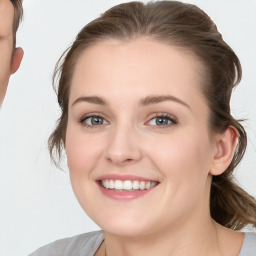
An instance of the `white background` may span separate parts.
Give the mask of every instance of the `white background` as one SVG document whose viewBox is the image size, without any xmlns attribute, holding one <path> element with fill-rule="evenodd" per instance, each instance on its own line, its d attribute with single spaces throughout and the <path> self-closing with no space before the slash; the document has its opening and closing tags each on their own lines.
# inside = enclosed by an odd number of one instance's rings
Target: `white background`
<svg viewBox="0 0 256 256">
<path fill-rule="evenodd" d="M 0 255 L 9 256 L 27 255 L 40 246 L 60 238 L 71 236 L 98 228 L 86 215 L 79 206 L 74 196 L 69 182 L 68 171 L 62 172 L 51 165 L 47 149 L 47 139 L 53 128 L 59 113 L 56 98 L 51 86 L 51 78 L 55 63 L 61 54 L 70 44 L 80 29 L 88 22 L 110 7 L 125 1 L 103 0 L 74 0 L 70 1 L 58 0 L 24 0 L 25 17 L 18 34 L 18 44 L 24 48 L 25 54 L 20 70 L 11 79 L 7 95 L 0 114 L 0 200 L 1 204 L 0 213 Z M 242 163 L 236 173 L 237 181 L 250 193 L 256 196 L 256 81 L 255 77 L 256 71 L 256 1 L 252 0 L 241 1 L 237 0 L 191 0 L 187 2 L 197 4 L 211 16 L 224 36 L 225 40 L 230 44 L 240 58 L 243 68 L 243 78 L 241 83 L 234 93 L 232 100 L 232 110 L 235 117 L 247 119 L 244 123 L 249 139 L 248 150 Z"/>
</svg>

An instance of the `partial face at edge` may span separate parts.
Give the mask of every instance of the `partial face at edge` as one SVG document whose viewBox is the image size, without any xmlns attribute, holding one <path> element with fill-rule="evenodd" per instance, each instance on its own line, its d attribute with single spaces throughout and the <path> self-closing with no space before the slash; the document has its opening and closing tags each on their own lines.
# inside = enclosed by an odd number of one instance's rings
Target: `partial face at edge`
<svg viewBox="0 0 256 256">
<path fill-rule="evenodd" d="M 23 52 L 22 49 L 18 48 L 13 51 L 13 29 L 14 9 L 13 5 L 10 0 L 0 0 L 0 60 L 1 58 L 0 67 L 0 107 L 3 101 L 6 92 L 8 83 L 10 75 L 18 69 L 23 56 Z"/>
<path fill-rule="evenodd" d="M 105 41 L 86 50 L 81 56 L 76 66 L 71 87 L 69 113 L 66 138 L 66 150 L 72 185 L 75 193 L 82 207 L 92 219 L 106 231 L 117 234 L 128 235 L 144 234 L 158 231 L 162 232 L 174 225 L 179 225 L 179 221 L 208 214 L 210 182 L 209 173 L 215 152 L 215 148 L 209 137 L 209 131 L 208 122 L 209 110 L 203 96 L 200 91 L 200 76 L 198 70 L 198 64 L 192 56 L 177 49 L 148 39 L 141 38 L 130 42 L 112 41 Z M 145 193 L 138 193 L 138 197 L 132 198 L 132 192 L 127 192 L 127 198 L 121 196 L 113 190 L 105 190 L 101 183 L 123 179 L 134 181 L 151 181 L 154 187 Z"/>
</svg>

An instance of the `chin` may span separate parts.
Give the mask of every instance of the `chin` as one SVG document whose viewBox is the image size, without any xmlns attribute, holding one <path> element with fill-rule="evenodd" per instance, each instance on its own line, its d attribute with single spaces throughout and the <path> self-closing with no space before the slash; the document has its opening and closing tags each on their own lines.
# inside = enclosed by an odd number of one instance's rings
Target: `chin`
<svg viewBox="0 0 256 256">
<path fill-rule="evenodd" d="M 142 213 L 144 214 L 129 214 L 117 213 L 115 214 L 112 212 L 105 213 L 107 212 L 104 213 L 99 215 L 99 214 L 90 216 L 95 223 L 103 229 L 107 233 L 119 236 L 130 237 L 135 237 L 140 236 L 143 234 L 149 233 L 152 229 L 152 225 L 153 221 L 148 220 L 145 216 L 145 212 Z M 151 225 L 147 224 L 151 223 Z"/>
<path fill-rule="evenodd" d="M 150 228 L 141 225 L 137 222 L 135 222 L 131 225 L 129 225 L 125 223 L 110 223 L 110 225 L 106 224 L 103 226 L 102 224 L 101 228 L 107 233 L 121 237 L 131 237 L 129 238 L 139 237 L 149 233 Z"/>
</svg>

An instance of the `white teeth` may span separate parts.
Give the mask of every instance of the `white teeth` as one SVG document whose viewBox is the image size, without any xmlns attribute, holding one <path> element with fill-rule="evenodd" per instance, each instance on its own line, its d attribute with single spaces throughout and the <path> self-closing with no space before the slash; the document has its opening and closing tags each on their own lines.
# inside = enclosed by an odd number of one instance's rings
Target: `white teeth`
<svg viewBox="0 0 256 256">
<path fill-rule="evenodd" d="M 133 186 L 131 181 L 129 180 L 127 180 L 123 182 L 123 189 L 126 190 L 132 190 Z"/>
<path fill-rule="evenodd" d="M 119 180 L 102 180 L 101 183 L 102 186 L 107 189 L 126 190 L 128 191 L 133 190 L 146 190 L 151 188 L 157 185 L 159 183 L 157 182 L 143 181 L 133 180 L 135 181 L 127 180 L 123 181 Z"/>
<path fill-rule="evenodd" d="M 139 185 L 139 181 L 135 181 L 137 180 L 133 181 L 133 189 L 138 190 L 140 186 Z"/>
<path fill-rule="evenodd" d="M 109 184 L 109 188 L 112 189 L 116 188 L 115 187 L 115 184 L 113 180 L 110 180 Z"/>
<path fill-rule="evenodd" d="M 144 190 L 145 188 L 145 182 L 143 181 L 141 182 L 140 183 L 140 190 Z"/>
<path fill-rule="evenodd" d="M 148 189 L 150 188 L 150 182 L 146 182 L 145 188 Z"/>
<path fill-rule="evenodd" d="M 121 180 L 117 180 L 114 182 L 114 186 L 116 186 L 113 188 L 121 190 L 123 189 L 123 182 Z"/>
</svg>

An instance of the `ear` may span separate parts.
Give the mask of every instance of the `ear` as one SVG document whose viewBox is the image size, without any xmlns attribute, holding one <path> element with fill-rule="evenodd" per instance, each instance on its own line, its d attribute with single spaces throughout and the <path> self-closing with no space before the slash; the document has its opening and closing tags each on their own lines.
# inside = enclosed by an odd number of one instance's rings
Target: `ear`
<svg viewBox="0 0 256 256">
<path fill-rule="evenodd" d="M 23 49 L 21 48 L 15 48 L 12 58 L 11 67 L 11 74 L 14 74 L 18 69 L 22 60 L 24 53 Z"/>
<path fill-rule="evenodd" d="M 219 175 L 221 174 L 227 169 L 231 162 L 233 158 L 237 143 L 238 133 L 235 127 L 231 126 L 229 126 L 225 131 L 225 132 L 220 134 L 216 136 L 216 150 L 210 171 L 211 176 L 212 175 Z"/>
</svg>

